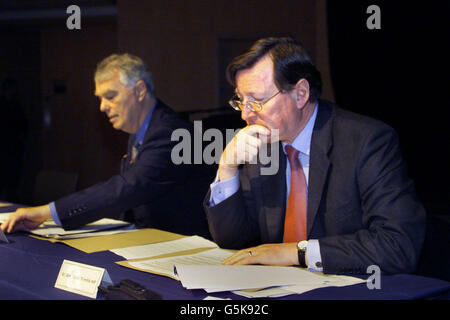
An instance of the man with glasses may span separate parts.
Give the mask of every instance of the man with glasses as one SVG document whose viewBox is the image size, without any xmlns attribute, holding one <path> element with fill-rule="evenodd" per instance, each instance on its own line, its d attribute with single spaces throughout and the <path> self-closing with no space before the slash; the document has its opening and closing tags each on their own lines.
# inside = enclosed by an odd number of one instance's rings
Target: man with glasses
<svg viewBox="0 0 450 320">
<path fill-rule="evenodd" d="M 384 273 L 414 272 L 423 241 L 425 211 L 417 199 L 412 181 L 408 178 L 394 130 L 381 122 L 346 111 L 320 98 L 321 86 L 320 75 L 303 47 L 289 38 L 266 38 L 256 42 L 247 53 L 235 58 L 227 68 L 227 78 L 236 89 L 230 105 L 240 112 L 247 124 L 228 144 L 222 154 L 216 179 L 212 184 L 204 203 L 210 230 L 214 240 L 223 248 L 241 249 L 223 263 L 232 264 L 298 265 L 327 273 L 365 274 L 369 265 L 377 265 Z M 258 154 L 265 143 L 277 144 L 272 135 L 276 130 L 279 138 L 279 170 L 273 175 L 261 175 L 262 164 L 257 162 Z"/>
<path fill-rule="evenodd" d="M 100 99 L 100 111 L 104 112 L 114 128 L 130 134 L 127 155 L 123 158 L 121 173 L 112 177 L 108 180 L 45 205 L 36 207 L 19 209 L 1 226 L 2 230 L 9 232 L 26 228 L 35 228 L 47 219 L 53 218 L 56 223 L 66 229 L 73 229 L 105 217 L 122 218 L 133 223 L 138 227 L 151 227 L 184 234 L 194 234 L 209 237 L 208 227 L 201 204 L 203 196 L 201 191 L 207 189 L 204 179 L 205 175 L 201 166 L 184 164 L 176 165 L 171 161 L 171 151 L 176 142 L 171 140 L 172 132 L 177 129 L 193 130 L 192 125 L 184 120 L 155 96 L 152 77 L 143 61 L 138 57 L 128 54 L 119 55 L 115 54 L 106 58 L 98 64 L 95 74 L 95 95 Z"/>
</svg>

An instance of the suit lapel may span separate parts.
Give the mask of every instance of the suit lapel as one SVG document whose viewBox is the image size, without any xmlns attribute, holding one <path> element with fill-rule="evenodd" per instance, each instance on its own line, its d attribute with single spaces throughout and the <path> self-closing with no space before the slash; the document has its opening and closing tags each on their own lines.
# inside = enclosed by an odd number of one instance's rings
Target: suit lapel
<svg viewBox="0 0 450 320">
<path fill-rule="evenodd" d="M 323 191 L 326 181 L 330 164 L 328 153 L 332 145 L 331 126 L 332 128 L 331 117 L 332 113 L 329 105 L 321 101 L 320 100 L 318 113 L 311 140 L 310 157 L 310 166 L 309 173 L 308 194 L 307 229 L 308 239 L 315 220 L 322 196 Z"/>
<path fill-rule="evenodd" d="M 146 131 L 144 135 L 143 144 L 146 143 L 160 123 L 161 123 L 162 111 L 166 106 L 159 100 L 157 100 L 154 109 L 149 123 Z M 130 134 L 128 141 L 127 154 L 123 156 L 122 160 L 121 171 L 123 173 L 127 171 L 133 163 L 131 160 L 132 158 L 132 148 L 136 142 L 136 134 Z"/>
</svg>

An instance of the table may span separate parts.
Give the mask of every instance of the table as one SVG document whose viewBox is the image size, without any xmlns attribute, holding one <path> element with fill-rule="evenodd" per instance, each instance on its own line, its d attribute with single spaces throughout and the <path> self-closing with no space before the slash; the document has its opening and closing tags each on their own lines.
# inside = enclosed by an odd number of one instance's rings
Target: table
<svg viewBox="0 0 450 320">
<path fill-rule="evenodd" d="M 182 287 L 181 283 L 169 278 L 123 267 L 114 262 L 123 260 L 123 258 L 109 251 L 96 252 L 88 254 L 61 243 L 53 243 L 31 237 L 24 233 L 7 234 L 10 244 L 0 242 L 0 299 L 14 300 L 18 299 L 39 300 L 80 300 L 89 298 L 54 288 L 56 279 L 64 259 L 99 267 L 106 269 L 115 284 L 124 279 L 131 279 L 160 294 L 164 300 L 201 300 L 209 295 L 203 290 L 188 290 Z M 450 283 L 442 280 L 414 275 L 398 274 L 398 275 L 381 275 L 381 289 L 368 289 L 367 283 L 338 288 L 332 287 L 317 289 L 298 295 L 290 295 L 276 300 L 355 299 L 371 300 L 386 299 L 425 299 L 440 296 L 448 299 L 450 295 Z M 246 298 L 227 292 L 209 294 L 214 297 L 236 299 L 244 302 Z M 17 205 L 0 207 L 0 212 L 14 211 Z M 104 299 L 100 292 L 96 299 Z M 366 274 L 365 279 L 370 276 Z"/>
</svg>

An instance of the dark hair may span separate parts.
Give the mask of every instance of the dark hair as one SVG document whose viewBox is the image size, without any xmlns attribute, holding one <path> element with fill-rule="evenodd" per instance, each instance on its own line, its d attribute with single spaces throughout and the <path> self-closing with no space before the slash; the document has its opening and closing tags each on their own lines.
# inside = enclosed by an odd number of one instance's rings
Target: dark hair
<svg viewBox="0 0 450 320">
<path fill-rule="evenodd" d="M 236 87 L 236 75 L 238 71 L 245 69 L 250 68 L 266 55 L 270 56 L 274 65 L 274 81 L 279 90 L 290 91 L 298 81 L 303 78 L 308 81 L 310 88 L 310 102 L 316 101 L 320 96 L 322 88 L 322 83 L 320 74 L 314 65 L 310 57 L 303 46 L 289 37 L 277 38 L 270 37 L 261 39 L 255 42 L 248 52 L 234 58 L 225 71 L 227 79 L 232 86 Z"/>
</svg>

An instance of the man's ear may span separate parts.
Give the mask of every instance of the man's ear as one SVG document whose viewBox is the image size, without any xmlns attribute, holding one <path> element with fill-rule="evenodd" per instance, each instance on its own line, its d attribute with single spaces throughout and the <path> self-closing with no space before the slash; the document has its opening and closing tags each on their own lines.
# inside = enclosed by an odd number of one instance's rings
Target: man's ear
<svg viewBox="0 0 450 320">
<path fill-rule="evenodd" d="M 310 88 L 309 83 L 306 79 L 302 78 L 296 84 L 294 88 L 295 96 L 297 104 L 297 107 L 301 109 L 306 105 L 309 100 L 310 94 Z"/>
<path fill-rule="evenodd" d="M 144 98 L 147 92 L 147 89 L 144 81 L 142 80 L 138 80 L 135 86 L 135 88 L 138 100 L 139 101 L 143 101 Z"/>
</svg>

